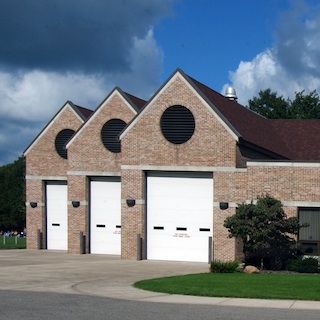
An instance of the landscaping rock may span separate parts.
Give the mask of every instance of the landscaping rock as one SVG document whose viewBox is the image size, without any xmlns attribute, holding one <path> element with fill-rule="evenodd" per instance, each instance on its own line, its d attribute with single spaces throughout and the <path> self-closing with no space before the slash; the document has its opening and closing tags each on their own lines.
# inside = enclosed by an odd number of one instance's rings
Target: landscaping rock
<svg viewBox="0 0 320 320">
<path fill-rule="evenodd" d="M 255 274 L 260 272 L 260 271 L 257 267 L 250 265 L 249 265 L 245 267 L 243 271 L 244 273 L 251 274 Z"/>
</svg>

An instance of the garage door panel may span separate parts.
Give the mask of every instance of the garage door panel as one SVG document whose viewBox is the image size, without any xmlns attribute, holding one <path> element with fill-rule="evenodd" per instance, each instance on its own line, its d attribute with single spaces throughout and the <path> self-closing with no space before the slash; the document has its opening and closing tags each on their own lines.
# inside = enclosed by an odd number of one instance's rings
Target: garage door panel
<svg viewBox="0 0 320 320">
<path fill-rule="evenodd" d="M 46 202 L 47 224 L 47 249 L 52 250 L 68 250 L 68 230 L 67 197 L 67 184 L 63 182 L 48 182 L 46 186 Z"/>
<path fill-rule="evenodd" d="M 208 240 L 212 235 L 212 225 L 213 183 L 212 178 L 203 177 L 177 176 L 153 176 L 147 177 L 147 259 L 191 261 L 208 261 Z"/>
<path fill-rule="evenodd" d="M 103 180 L 91 181 L 90 186 L 90 249 L 91 253 L 106 254 L 114 254 L 119 255 L 121 248 L 121 187 L 120 178 L 109 178 L 111 179 Z"/>
</svg>

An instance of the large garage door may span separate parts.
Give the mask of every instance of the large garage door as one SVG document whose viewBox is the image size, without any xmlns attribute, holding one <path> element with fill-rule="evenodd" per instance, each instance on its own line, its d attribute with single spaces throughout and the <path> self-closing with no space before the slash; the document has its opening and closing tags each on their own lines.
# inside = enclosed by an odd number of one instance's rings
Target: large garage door
<svg viewBox="0 0 320 320">
<path fill-rule="evenodd" d="M 209 237 L 212 237 L 213 219 L 213 181 L 211 177 L 194 174 L 183 175 L 165 174 L 160 175 L 149 175 L 147 179 L 147 259 L 184 261 L 197 261 L 207 262 L 209 249 Z"/>
<path fill-rule="evenodd" d="M 92 180 L 90 184 L 90 252 L 100 254 L 114 254 L 119 255 L 121 252 L 121 185 L 120 178 L 116 177 L 111 177 L 104 180 Z"/>
<path fill-rule="evenodd" d="M 48 182 L 46 185 L 46 202 L 47 224 L 47 249 L 56 250 L 68 250 L 68 226 L 67 219 L 68 221 L 67 208 L 67 182 Z"/>
</svg>

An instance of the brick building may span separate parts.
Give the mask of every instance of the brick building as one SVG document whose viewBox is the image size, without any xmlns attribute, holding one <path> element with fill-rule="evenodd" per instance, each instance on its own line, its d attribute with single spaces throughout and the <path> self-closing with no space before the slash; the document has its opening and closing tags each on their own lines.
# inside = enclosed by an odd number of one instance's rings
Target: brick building
<svg viewBox="0 0 320 320">
<path fill-rule="evenodd" d="M 178 69 L 147 102 L 115 88 L 94 112 L 67 102 L 25 151 L 26 160 L 27 202 L 27 248 L 66 250 L 71 253 L 85 253 L 118 254 L 124 259 L 141 259 L 204 261 L 209 259 L 234 260 L 242 250 L 236 239 L 230 239 L 223 223 L 226 217 L 234 214 L 238 203 L 247 202 L 267 193 L 281 200 L 288 216 L 298 215 L 301 222 L 309 222 L 310 226 L 300 233 L 299 240 L 303 244 L 302 249 L 315 254 L 319 254 L 320 234 L 320 120 L 269 120 L 251 111 L 233 100 L 218 93 L 188 76 Z"/>
</svg>

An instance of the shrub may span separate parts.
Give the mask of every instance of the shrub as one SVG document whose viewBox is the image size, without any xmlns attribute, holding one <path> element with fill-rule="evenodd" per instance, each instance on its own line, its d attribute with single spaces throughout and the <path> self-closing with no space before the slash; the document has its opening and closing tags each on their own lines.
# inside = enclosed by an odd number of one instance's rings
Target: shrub
<svg viewBox="0 0 320 320">
<path fill-rule="evenodd" d="M 238 267 L 239 267 L 239 262 L 237 261 L 232 261 L 224 262 L 217 260 L 211 262 L 210 271 L 213 273 L 232 273 L 236 272 Z"/>
<path fill-rule="evenodd" d="M 300 257 L 288 260 L 286 267 L 287 270 L 302 273 L 319 273 L 319 269 L 318 260 L 314 258 L 310 257 L 304 258 L 301 255 Z"/>
</svg>

